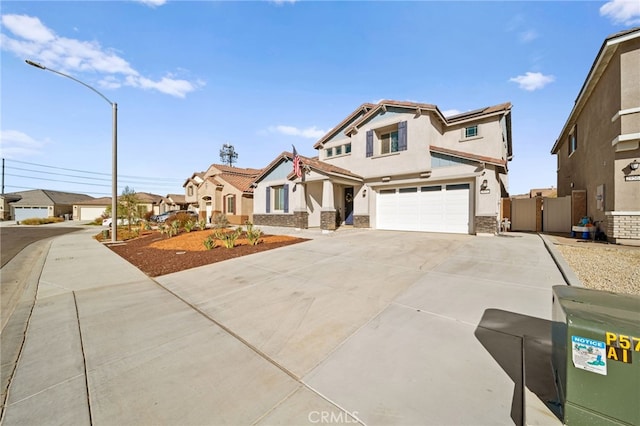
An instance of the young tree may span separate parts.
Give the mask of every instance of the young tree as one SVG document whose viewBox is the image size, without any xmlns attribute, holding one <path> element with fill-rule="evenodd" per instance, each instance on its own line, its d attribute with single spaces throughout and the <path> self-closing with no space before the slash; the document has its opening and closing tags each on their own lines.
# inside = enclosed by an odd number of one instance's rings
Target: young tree
<svg viewBox="0 0 640 426">
<path fill-rule="evenodd" d="M 110 215 L 113 219 L 111 220 L 126 219 L 127 221 L 128 229 L 130 232 L 132 223 L 141 217 L 140 206 L 139 207 L 140 201 L 134 189 L 127 186 L 123 189 L 122 195 L 117 200 L 118 211 L 116 216 L 111 215 L 111 206 L 106 207 L 106 214 Z"/>
</svg>

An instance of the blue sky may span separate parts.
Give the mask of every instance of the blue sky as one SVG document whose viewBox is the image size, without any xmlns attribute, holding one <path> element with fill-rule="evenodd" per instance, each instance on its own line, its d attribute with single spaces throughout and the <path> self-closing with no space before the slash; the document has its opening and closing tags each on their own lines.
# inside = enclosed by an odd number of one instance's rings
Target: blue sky
<svg viewBox="0 0 640 426">
<path fill-rule="evenodd" d="M 414 101 L 435 104 L 447 115 L 511 101 L 513 105 L 513 160 L 510 164 L 510 194 L 556 185 L 556 159 L 549 154 L 604 39 L 612 33 L 640 25 L 640 1 L 489 2 L 269 1 L 254 2 L 158 1 L 3 1 L 1 7 L 1 108 L 0 125 L 1 155 L 5 160 L 5 193 L 35 188 L 80 192 L 96 196 L 110 196 L 111 150 L 111 108 L 105 100 L 69 79 L 26 65 L 27 58 L 88 83 L 118 105 L 118 158 L 119 194 L 126 185 L 135 190 L 160 194 L 183 193 L 182 183 L 193 173 L 220 161 L 218 152 L 224 143 L 233 144 L 239 155 L 237 167 L 262 168 L 293 143 L 301 154 L 314 157 L 313 143 L 361 104 L 385 99 Z"/>
</svg>

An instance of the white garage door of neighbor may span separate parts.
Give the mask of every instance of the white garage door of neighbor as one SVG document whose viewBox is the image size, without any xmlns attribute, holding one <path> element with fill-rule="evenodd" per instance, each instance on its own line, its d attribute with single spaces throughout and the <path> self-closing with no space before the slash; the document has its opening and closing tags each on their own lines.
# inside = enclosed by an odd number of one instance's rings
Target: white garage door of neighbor
<svg viewBox="0 0 640 426">
<path fill-rule="evenodd" d="M 15 207 L 14 209 L 15 221 L 21 221 L 26 219 L 35 218 L 48 218 L 48 207 Z"/>
<path fill-rule="evenodd" d="M 453 233 L 469 233 L 469 206 L 470 184 L 449 184 L 447 185 L 434 185 L 380 190 L 377 197 L 377 228 L 387 230 L 398 230 Z"/>
<path fill-rule="evenodd" d="M 101 217 L 105 210 L 105 207 L 93 207 L 80 206 L 79 209 L 79 220 L 86 221 L 92 221 L 97 218 Z"/>
</svg>

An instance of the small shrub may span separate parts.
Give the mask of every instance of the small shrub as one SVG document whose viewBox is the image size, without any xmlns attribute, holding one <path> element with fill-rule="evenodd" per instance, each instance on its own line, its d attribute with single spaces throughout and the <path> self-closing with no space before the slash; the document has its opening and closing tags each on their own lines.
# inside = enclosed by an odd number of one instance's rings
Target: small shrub
<svg viewBox="0 0 640 426">
<path fill-rule="evenodd" d="M 178 220 L 176 220 L 172 222 L 171 223 L 167 228 L 168 230 L 168 235 L 170 238 L 178 234 L 180 227 L 180 221 Z"/>
<path fill-rule="evenodd" d="M 188 220 L 184 223 L 184 228 L 186 232 L 191 232 L 194 228 L 196 224 L 192 219 Z"/>
<path fill-rule="evenodd" d="M 220 213 L 216 213 L 213 217 L 212 221 L 215 229 L 223 229 L 228 227 L 229 223 L 228 219 L 225 214 Z"/>
<path fill-rule="evenodd" d="M 169 227 L 166 224 L 162 223 L 158 225 L 158 229 L 161 235 L 163 235 L 167 233 Z"/>
<path fill-rule="evenodd" d="M 199 229 L 201 230 L 205 230 L 207 224 L 206 219 L 202 218 L 204 219 L 199 219 L 198 224 Z"/>
<path fill-rule="evenodd" d="M 242 228 L 238 227 L 235 231 L 230 231 L 216 230 L 214 234 L 216 238 L 220 240 L 225 248 L 231 248 L 235 247 L 237 239 L 238 239 L 242 232 Z"/>
<path fill-rule="evenodd" d="M 55 217 L 49 217 L 45 218 L 28 218 L 21 221 L 20 222 L 21 224 L 26 225 L 39 225 L 46 224 L 63 222 L 64 220 L 63 218 Z"/>
<path fill-rule="evenodd" d="M 215 248 L 215 240 L 212 236 L 208 236 L 203 242 L 204 245 L 207 250 L 211 250 L 211 249 Z"/>
<path fill-rule="evenodd" d="M 250 222 L 248 221 L 245 223 L 246 227 L 246 232 L 247 240 L 249 241 L 250 245 L 256 245 L 260 242 L 260 238 L 262 234 L 261 230 L 257 228 L 254 228 L 254 225 Z"/>
</svg>

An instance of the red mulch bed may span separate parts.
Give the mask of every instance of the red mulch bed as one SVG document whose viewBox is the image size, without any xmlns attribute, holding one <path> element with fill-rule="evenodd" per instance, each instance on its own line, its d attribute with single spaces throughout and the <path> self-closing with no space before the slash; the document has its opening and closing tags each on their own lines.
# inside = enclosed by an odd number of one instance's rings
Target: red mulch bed
<svg viewBox="0 0 640 426">
<path fill-rule="evenodd" d="M 162 235 L 156 231 L 145 231 L 144 235 L 121 243 L 107 245 L 109 248 L 149 276 L 154 277 L 252 254 L 306 241 L 307 239 L 285 236 L 263 235 L 259 244 L 254 246 L 248 244 L 247 240 L 239 238 L 235 247 L 227 249 L 218 240 L 215 248 L 207 250 L 202 242 L 209 236 L 213 234 L 211 230 L 184 232 L 171 238 Z"/>
</svg>

